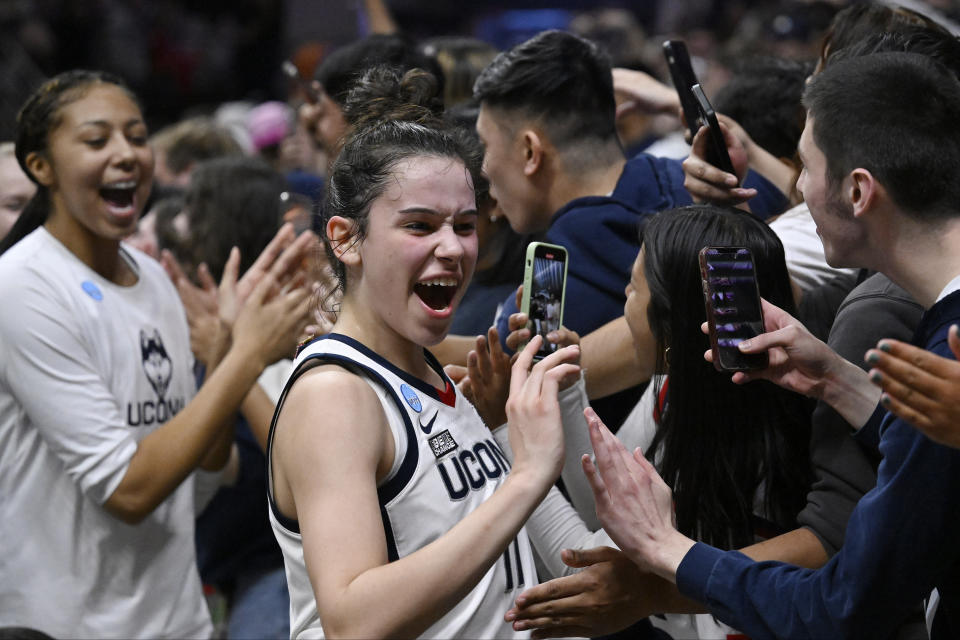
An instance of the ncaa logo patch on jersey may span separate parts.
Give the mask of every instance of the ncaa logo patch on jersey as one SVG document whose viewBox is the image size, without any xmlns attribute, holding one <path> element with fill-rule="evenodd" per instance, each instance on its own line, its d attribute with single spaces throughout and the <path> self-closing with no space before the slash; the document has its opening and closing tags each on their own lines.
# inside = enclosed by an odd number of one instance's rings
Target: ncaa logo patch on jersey
<svg viewBox="0 0 960 640">
<path fill-rule="evenodd" d="M 414 411 L 418 413 L 422 411 L 422 405 L 420 400 L 415 391 L 408 385 L 404 383 L 400 387 L 401 393 L 408 404 Z"/>
</svg>

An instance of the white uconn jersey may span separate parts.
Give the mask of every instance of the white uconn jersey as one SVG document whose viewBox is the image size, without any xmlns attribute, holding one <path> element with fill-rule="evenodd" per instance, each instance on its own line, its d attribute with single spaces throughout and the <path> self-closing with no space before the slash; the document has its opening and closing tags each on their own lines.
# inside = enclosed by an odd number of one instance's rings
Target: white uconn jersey
<svg viewBox="0 0 960 640">
<path fill-rule="evenodd" d="M 394 438 L 396 452 L 393 467 L 377 489 L 390 562 L 405 556 L 430 544 L 477 508 L 503 483 L 510 464 L 471 404 L 447 378 L 431 354 L 424 352 L 429 365 L 441 375 L 447 386 L 443 392 L 401 370 L 355 340 L 338 334 L 331 334 L 307 344 L 296 358 L 295 367 L 278 406 L 278 411 L 289 388 L 310 361 L 341 364 L 367 380 L 380 399 Z M 502 618 L 522 590 L 537 583 L 531 546 L 523 529 L 467 596 L 422 635 L 427 638 L 498 638 L 529 637 L 529 632 L 515 632 Z M 271 523 L 284 556 L 291 601 L 291 637 L 308 638 L 324 637 L 306 569 L 298 524 L 279 513 L 273 499 L 272 474 L 268 470 Z"/>
</svg>

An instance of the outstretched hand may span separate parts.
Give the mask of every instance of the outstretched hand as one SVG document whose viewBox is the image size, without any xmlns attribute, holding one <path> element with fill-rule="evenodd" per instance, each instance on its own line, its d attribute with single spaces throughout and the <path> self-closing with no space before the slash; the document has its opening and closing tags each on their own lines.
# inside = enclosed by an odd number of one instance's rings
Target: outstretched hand
<svg viewBox="0 0 960 640">
<path fill-rule="evenodd" d="M 672 582 L 676 581 L 676 570 L 684 556 L 695 543 L 676 531 L 671 490 L 638 448 L 631 454 L 609 430 L 590 407 L 584 412 L 589 425 L 589 433 L 595 456 L 595 463 L 586 453 L 582 458 L 582 465 L 595 497 L 597 517 L 610 537 L 641 570 L 652 572 Z"/>
<path fill-rule="evenodd" d="M 942 357 L 920 348 L 892 339 L 880 340 L 876 348 L 867 352 L 866 361 L 873 367 L 869 372 L 870 380 L 882 389 L 881 404 L 894 414 L 913 425 L 928 437 L 939 443 L 960 449 L 960 361 Z M 948 333 L 948 344 L 956 359 L 960 359 L 960 327 L 952 325 Z"/>
<path fill-rule="evenodd" d="M 661 578 L 643 572 L 622 552 L 609 546 L 591 549 L 577 550 L 565 549 L 560 556 L 568 566 L 584 569 L 577 573 L 540 584 L 521 593 L 514 606 L 505 614 L 505 620 L 512 623 L 515 630 L 533 630 L 532 638 L 577 637 L 595 637 L 615 633 L 642 618 L 657 612 L 646 607 L 650 595 L 664 586 Z"/>
<path fill-rule="evenodd" d="M 488 428 L 493 429 L 507 422 L 506 405 L 510 390 L 511 358 L 502 350 L 497 329 L 491 326 L 486 336 L 477 336 L 475 348 L 467 354 L 467 365 L 458 383 L 461 390 L 474 406 Z"/>
<path fill-rule="evenodd" d="M 758 379 L 766 379 L 792 391 L 816 398 L 822 397 L 825 379 L 831 367 L 840 357 L 825 344 L 810 333 L 803 324 L 778 307 L 763 299 L 761 301 L 765 333 L 739 343 L 738 348 L 745 353 L 768 353 L 769 365 L 764 369 L 737 372 L 732 375 L 733 382 L 740 384 Z M 712 352 L 708 351 L 703 355 L 707 361 L 713 362 Z M 710 333 L 706 322 L 700 328 L 706 334 Z"/>
<path fill-rule="evenodd" d="M 222 328 L 219 317 L 219 306 L 217 285 L 209 271 L 207 265 L 203 263 L 197 268 L 197 275 L 200 286 L 195 285 L 187 276 L 180 264 L 169 250 L 162 250 L 160 262 L 175 286 L 186 314 L 190 336 L 191 350 L 197 360 L 208 366 L 217 359 L 216 354 L 222 351 L 222 346 L 229 338 L 229 331 Z"/>
</svg>

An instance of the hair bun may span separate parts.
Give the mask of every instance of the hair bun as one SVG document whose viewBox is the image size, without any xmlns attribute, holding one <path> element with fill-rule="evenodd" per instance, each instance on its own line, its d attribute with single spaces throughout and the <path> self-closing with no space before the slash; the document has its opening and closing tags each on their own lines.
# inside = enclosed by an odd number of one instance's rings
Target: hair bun
<svg viewBox="0 0 960 640">
<path fill-rule="evenodd" d="M 344 107 L 344 114 L 353 134 L 387 121 L 406 121 L 428 126 L 438 126 L 443 109 L 442 101 L 438 95 L 438 83 L 434 75 L 421 69 L 412 69 L 401 75 L 399 68 L 385 66 L 377 66 L 367 71 L 348 94 Z"/>
</svg>

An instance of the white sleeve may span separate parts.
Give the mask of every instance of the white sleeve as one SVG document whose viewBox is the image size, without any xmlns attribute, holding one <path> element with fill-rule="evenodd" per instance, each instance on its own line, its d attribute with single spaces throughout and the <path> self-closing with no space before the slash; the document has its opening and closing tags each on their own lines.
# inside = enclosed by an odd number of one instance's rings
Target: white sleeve
<svg viewBox="0 0 960 640">
<path fill-rule="evenodd" d="M 575 384 L 558 395 L 565 441 L 565 457 L 561 477 L 573 507 L 591 530 L 600 529 L 600 524 L 596 517 L 593 493 L 582 470 L 581 461 L 582 454 L 593 454 L 586 420 L 584 416 L 584 410 L 589 404 L 582 374 L 580 380 Z"/>
<path fill-rule="evenodd" d="M 94 366 L 93 347 L 84 340 L 70 306 L 63 303 L 61 293 L 38 278 L 18 278 L 19 282 L 8 282 L 0 288 L 0 299 L 14 301 L 0 315 L 0 392 L 7 391 L 15 399 L 18 409 L 38 431 L 46 444 L 62 463 L 66 474 L 92 499 L 102 505 L 121 482 L 137 447 L 115 398 L 108 388 L 102 374 Z M 3 418 L 23 421 L 23 416 Z"/>
<path fill-rule="evenodd" d="M 568 575 L 579 571 L 564 564 L 560 556 L 561 550 L 568 548 L 580 549 L 601 546 L 617 547 L 604 530 L 591 531 L 583 520 L 556 487 L 551 487 L 547 495 L 530 516 L 525 525 L 532 544 L 540 561 L 539 567 L 544 568 L 549 575 L 540 577 L 552 578 Z M 494 431 L 494 437 L 506 456 L 512 461 L 513 457 L 509 443 L 508 430 L 504 425 Z"/>
</svg>

